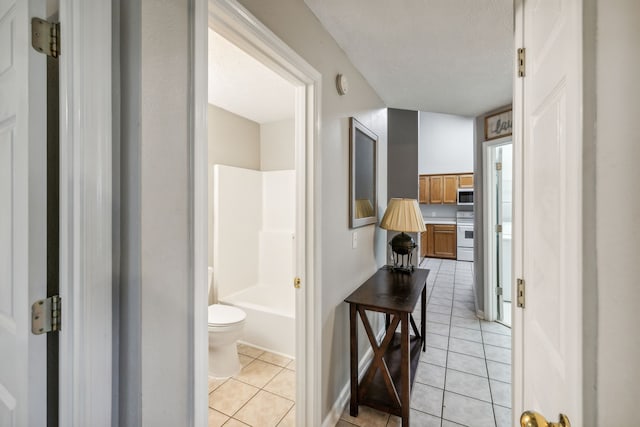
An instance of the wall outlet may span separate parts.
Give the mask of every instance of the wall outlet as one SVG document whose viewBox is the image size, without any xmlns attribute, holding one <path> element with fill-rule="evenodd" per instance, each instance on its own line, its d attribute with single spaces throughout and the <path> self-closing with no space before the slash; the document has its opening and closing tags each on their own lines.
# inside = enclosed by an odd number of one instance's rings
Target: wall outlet
<svg viewBox="0 0 640 427">
<path fill-rule="evenodd" d="M 356 249 L 358 244 L 358 236 L 357 231 L 353 231 L 352 234 L 352 249 Z"/>
</svg>

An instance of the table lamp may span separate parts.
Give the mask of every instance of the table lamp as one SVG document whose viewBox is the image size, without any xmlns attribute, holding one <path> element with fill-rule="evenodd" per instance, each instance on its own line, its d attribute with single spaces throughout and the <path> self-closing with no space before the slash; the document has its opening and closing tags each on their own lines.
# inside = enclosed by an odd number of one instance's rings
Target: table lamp
<svg viewBox="0 0 640 427">
<path fill-rule="evenodd" d="M 389 243 L 392 249 L 393 263 L 392 270 L 410 273 L 415 269 L 411 263 L 413 251 L 417 245 L 414 240 L 407 232 L 422 232 L 426 231 L 423 218 L 418 203 L 416 199 L 396 198 L 392 198 L 389 203 L 381 221 L 380 227 L 387 230 L 402 232 L 394 237 Z"/>
</svg>

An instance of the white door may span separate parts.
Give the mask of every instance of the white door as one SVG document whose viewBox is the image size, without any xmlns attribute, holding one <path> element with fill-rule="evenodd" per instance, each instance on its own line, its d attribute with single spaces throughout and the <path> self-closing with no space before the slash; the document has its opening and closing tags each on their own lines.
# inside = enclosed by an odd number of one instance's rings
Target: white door
<svg viewBox="0 0 640 427">
<path fill-rule="evenodd" d="M 521 205 L 517 206 L 521 228 L 517 229 L 515 273 L 525 280 L 525 308 L 516 310 L 516 321 L 514 357 L 514 424 L 523 410 L 533 410 L 556 422 L 559 413 L 566 414 L 573 425 L 582 425 L 582 286 L 581 282 L 582 262 L 581 166 L 582 148 L 581 124 L 582 46 L 582 9 L 580 0 L 524 0 L 516 3 L 516 21 L 523 39 L 515 46 L 526 48 L 526 76 L 517 79 L 514 106 L 518 112 L 515 119 L 521 121 L 515 143 L 521 163 L 518 172 L 521 188 L 516 194 Z"/>
<path fill-rule="evenodd" d="M 0 0 L 0 426 L 46 426 L 46 335 L 33 335 L 30 331 L 31 302 L 46 296 L 46 152 L 45 129 L 46 57 L 30 47 L 30 21 L 32 16 L 45 17 L 44 1 Z"/>
</svg>

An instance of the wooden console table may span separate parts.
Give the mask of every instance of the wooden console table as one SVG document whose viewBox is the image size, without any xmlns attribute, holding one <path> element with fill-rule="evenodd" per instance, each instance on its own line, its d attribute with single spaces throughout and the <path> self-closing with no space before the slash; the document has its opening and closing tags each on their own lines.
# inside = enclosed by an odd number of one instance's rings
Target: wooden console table
<svg viewBox="0 0 640 427">
<path fill-rule="evenodd" d="M 402 427 L 409 427 L 410 392 L 414 381 L 421 346 L 422 352 L 426 350 L 425 336 L 426 316 L 426 282 L 429 270 L 417 269 L 411 274 L 391 271 L 383 267 L 344 300 L 350 305 L 350 363 L 351 385 L 350 415 L 354 417 L 358 415 L 358 408 L 360 404 L 372 407 L 402 417 Z M 360 384 L 358 382 L 358 337 L 357 316 L 358 312 L 374 352 L 373 359 Z M 378 345 L 375 334 L 366 315 L 366 310 L 385 313 L 386 329 L 382 342 Z M 421 296 L 421 326 L 419 331 L 411 314 L 415 307 L 419 296 Z M 409 334 L 409 323 L 413 329 L 415 336 Z M 395 332 L 400 323 L 401 333 Z"/>
</svg>

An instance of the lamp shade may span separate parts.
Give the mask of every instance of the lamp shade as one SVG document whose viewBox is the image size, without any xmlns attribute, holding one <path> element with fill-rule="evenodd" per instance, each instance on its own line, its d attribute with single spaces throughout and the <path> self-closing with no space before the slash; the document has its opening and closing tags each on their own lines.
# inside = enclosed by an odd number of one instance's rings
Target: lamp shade
<svg viewBox="0 0 640 427">
<path fill-rule="evenodd" d="M 417 201 L 416 199 L 392 198 L 389 203 L 380 224 L 380 227 L 387 230 L 403 232 L 421 232 L 426 231 L 423 218 Z"/>
</svg>

